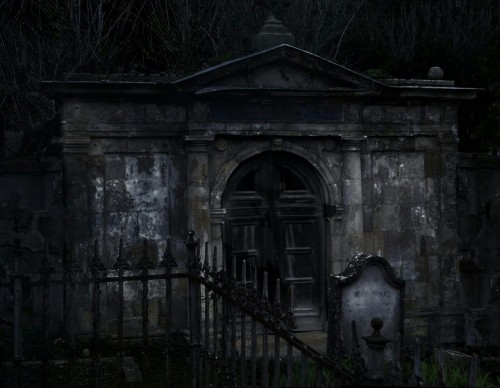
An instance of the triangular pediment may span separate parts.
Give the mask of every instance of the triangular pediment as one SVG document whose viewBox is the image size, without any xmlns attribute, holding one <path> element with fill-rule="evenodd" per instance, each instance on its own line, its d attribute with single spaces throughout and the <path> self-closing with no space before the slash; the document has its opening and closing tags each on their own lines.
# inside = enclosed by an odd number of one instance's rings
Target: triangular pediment
<svg viewBox="0 0 500 388">
<path fill-rule="evenodd" d="M 276 89 L 309 90 L 378 90 L 383 86 L 381 83 L 309 52 L 284 44 L 267 50 L 225 62 L 180 79 L 174 82 L 177 87 L 186 91 L 193 91 L 235 89 Z"/>
</svg>

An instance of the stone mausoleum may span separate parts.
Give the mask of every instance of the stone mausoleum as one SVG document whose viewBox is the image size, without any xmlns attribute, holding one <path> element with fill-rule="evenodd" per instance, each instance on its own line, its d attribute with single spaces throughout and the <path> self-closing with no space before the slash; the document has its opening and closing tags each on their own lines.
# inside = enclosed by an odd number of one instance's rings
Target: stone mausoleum
<svg viewBox="0 0 500 388">
<path fill-rule="evenodd" d="M 298 330 L 324 330 L 327 317 L 327 280 L 331 274 L 339 274 L 358 251 L 380 255 L 389 261 L 398 277 L 406 281 L 405 337 L 425 336 L 435 343 L 458 343 L 464 341 L 464 317 L 458 261 L 457 194 L 457 112 L 461 101 L 474 99 L 478 90 L 456 87 L 453 82 L 440 79 L 416 80 L 375 80 L 293 46 L 293 39 L 271 18 L 256 39 L 257 51 L 171 82 L 161 75 L 140 77 L 110 76 L 106 78 L 84 75 L 44 84 L 61 106 L 61 121 L 64 210 L 64 240 L 71 256 L 77 260 L 88 256 L 96 239 L 100 241 L 104 258 L 116 258 L 121 236 L 127 255 L 140 252 L 143 237 L 149 239 L 154 260 L 159 261 L 170 235 L 176 257 L 183 258 L 186 230 L 193 229 L 201 240 L 219 248 L 226 266 L 256 265 L 260 275 L 266 269 L 272 280 L 280 277 L 282 288 L 294 284 L 294 308 Z M 185 320 L 182 299 L 186 289 L 179 285 L 178 326 Z M 155 308 L 151 306 L 152 322 L 162 323 Z M 150 299 L 162 298 L 152 290 Z"/>
</svg>

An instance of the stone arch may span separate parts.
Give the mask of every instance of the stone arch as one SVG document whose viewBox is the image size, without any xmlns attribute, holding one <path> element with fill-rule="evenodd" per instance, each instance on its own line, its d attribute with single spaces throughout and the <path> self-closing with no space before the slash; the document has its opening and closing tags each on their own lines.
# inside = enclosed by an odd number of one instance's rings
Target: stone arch
<svg viewBox="0 0 500 388">
<path fill-rule="evenodd" d="M 332 169 L 318 155 L 299 145 L 291 143 L 284 142 L 282 146 L 281 151 L 290 153 L 300 157 L 306 161 L 317 174 L 323 189 L 323 200 L 326 205 L 341 205 L 341 187 L 338 178 L 334 176 Z M 264 145 L 260 146 L 253 146 L 237 154 L 223 165 L 216 178 L 211 193 L 210 203 L 211 209 L 220 209 L 221 207 L 223 194 L 227 183 L 232 174 L 238 167 L 242 163 L 254 156 L 273 149 L 271 145 Z"/>
</svg>

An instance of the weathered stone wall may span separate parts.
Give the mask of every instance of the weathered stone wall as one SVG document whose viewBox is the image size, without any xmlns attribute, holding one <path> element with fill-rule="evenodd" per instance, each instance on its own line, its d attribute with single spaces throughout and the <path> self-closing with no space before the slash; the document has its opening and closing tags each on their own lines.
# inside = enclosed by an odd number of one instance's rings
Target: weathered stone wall
<svg viewBox="0 0 500 388">
<path fill-rule="evenodd" d="M 461 314 L 459 310 L 456 267 L 455 196 L 453 189 L 455 182 L 453 170 L 455 165 L 455 145 L 437 136 L 418 136 L 390 138 L 369 138 L 366 148 L 368 152 L 363 154 L 363 205 L 364 251 L 384 256 L 406 282 L 407 335 L 432 336 L 434 341 L 453 342 L 461 341 Z M 443 330 L 435 330 L 435 325 L 439 325 Z"/>
<path fill-rule="evenodd" d="M 186 256 L 184 244 L 186 230 L 186 160 L 183 137 L 179 136 L 183 132 L 185 115 L 183 106 L 137 102 L 118 102 L 75 100 L 67 100 L 63 106 L 63 155 L 65 174 L 66 204 L 66 241 L 72 250 L 71 255 L 87 271 L 95 240 L 99 242 L 101 257 L 106 268 L 111 268 L 118 258 L 119 240 L 124 240 L 124 255 L 131 268 L 136 268 L 142 254 L 143 240 L 148 239 L 148 254 L 155 266 L 159 265 L 166 248 L 167 237 L 171 238 L 173 254 L 181 263 Z M 125 319 L 125 335 L 135 335 L 140 333 L 141 322 L 140 303 L 140 282 L 126 283 L 124 298 L 126 302 Z M 162 308 L 164 291 L 160 284 L 151 284 L 149 294 L 150 299 L 149 318 L 152 329 L 159 329 L 164 320 Z M 101 329 L 112 333 L 116 331 L 115 288 L 106 289 L 101 311 L 105 317 Z M 173 301 L 176 327 L 184 327 L 187 313 L 184 308 L 185 284 L 174 281 L 175 292 L 180 297 Z M 92 330 L 91 301 L 88 297 L 81 302 L 79 326 L 81 331 Z"/>
<path fill-rule="evenodd" d="M 337 206 L 337 212 L 330 220 L 329 241 L 327 265 L 331 273 L 338 273 L 346 267 L 348 260 L 360 251 L 377 254 L 386 258 L 406 282 L 406 335 L 426 337 L 435 342 L 456 343 L 464 340 L 464 319 L 460 304 L 456 224 L 456 105 L 434 104 L 413 101 L 411 105 L 401 105 L 396 101 L 387 101 L 382 104 L 331 103 L 340 112 L 337 118 L 316 122 L 307 120 L 307 112 L 296 122 L 292 112 L 288 121 L 262 122 L 251 119 L 255 103 L 245 111 L 236 103 L 236 110 L 246 112 L 245 121 L 237 121 L 232 116 L 221 121 L 213 121 L 214 115 L 211 104 L 196 103 L 196 114 L 191 115 L 190 127 L 200 136 L 212 137 L 206 150 L 209 168 L 211 207 L 216 206 L 223 193 L 222 175 L 227 175 L 247 158 L 260 152 L 278 150 L 305 158 L 321 174 L 330 176 L 332 189 L 331 202 L 326 204 Z M 212 238 L 217 235 L 218 224 L 212 226 Z M 231 104 L 227 101 L 224 106 L 231 111 Z"/>
<path fill-rule="evenodd" d="M 401 95 L 336 97 L 327 99 L 296 95 L 288 98 L 250 94 L 246 97 L 182 95 L 183 101 L 175 101 L 171 89 L 168 97 L 153 93 L 142 100 L 128 91 L 126 96 L 107 96 L 65 97 L 62 118 L 63 146 L 66 202 L 65 241 L 71 248 L 70 254 L 86 268 L 94 239 L 99 241 L 105 265 L 109 268 L 117 256 L 119 238 L 124 237 L 126 258 L 139 257 L 143 238 L 151 239 L 150 254 L 157 264 L 165 248 L 167 235 L 172 237 L 175 257 L 185 257 L 183 243 L 186 229 L 194 228 L 203 241 L 209 240 L 222 250 L 224 211 L 220 206 L 225 184 L 236 167 L 250 157 L 266 151 L 288 152 L 307 161 L 316 171 L 324 187 L 325 223 L 327 262 L 326 272 L 340 273 L 357 252 L 375 253 L 386 258 L 406 282 L 406 334 L 429 337 L 436 342 L 459 342 L 463 340 L 463 314 L 460 298 L 457 247 L 456 190 L 456 102 L 433 97 L 434 90 L 423 89 L 421 96 L 410 98 Z M 130 288 L 125 298 L 138 299 L 138 289 Z M 90 319 L 82 319 L 82 329 L 90 328 Z M 159 303 L 161 296 L 152 292 L 152 303 Z M 178 311 L 187 312 L 180 302 Z M 185 295 L 185 289 L 179 288 L 177 293 Z M 158 313 L 150 319 L 158 323 Z"/>
<path fill-rule="evenodd" d="M 62 202 L 59 196 L 56 212 L 50 209 L 51 196 L 33 196 L 31 179 L 16 177 L 13 186 L 31 196 L 28 202 L 41 204 L 34 210 L 59 217 L 57 222 L 50 222 L 55 242 L 51 250 L 62 255 L 64 241 L 68 249 L 67 255 L 87 271 L 95 239 L 99 242 L 101 256 L 107 268 L 111 268 L 117 258 L 120 237 L 124 239 L 125 257 L 134 268 L 142 252 L 142 239 L 149 239 L 149 256 L 158 264 L 166 246 L 166 237 L 171 236 L 174 253 L 181 263 L 185 255 L 184 241 L 186 230 L 194 226 L 203 240 L 210 239 L 221 248 L 224 217 L 220 204 L 225 182 L 237 166 L 251 156 L 266 151 L 288 152 L 309 162 L 317 171 L 325 187 L 324 203 L 336 209 L 334 214 L 327 215 L 327 272 L 340 273 L 357 251 L 384 256 L 406 282 L 406 334 L 428 337 L 437 342 L 459 342 L 464 340 L 463 308 L 473 301 L 471 286 L 460 289 L 457 248 L 455 106 L 427 105 L 421 102 L 403 106 L 392 100 L 370 105 L 340 102 L 332 104 L 337 113 L 331 119 L 317 122 L 304 116 L 298 123 L 292 116 L 288 122 L 214 120 L 211 103 L 195 102 L 189 108 L 179 105 L 141 101 L 114 102 L 69 98 L 64 102 L 62 115 L 65 210 L 63 230 Z M 126 334 L 132 335 L 140 333 L 140 290 L 139 283 L 126 286 L 125 299 L 128 305 L 125 315 Z M 100 326 L 102 331 L 112 333 L 116 329 L 114 288 L 105 287 L 101 313 L 107 317 Z M 161 328 L 163 320 L 161 286 L 152 284 L 150 292 L 150 321 L 153 328 Z M 80 288 L 79 331 L 90 332 L 92 325 L 90 290 Z M 174 304 L 177 327 L 184 327 L 186 320 L 185 285 L 178 283 L 175 293 L 179 296 Z M 21 216 L 28 244 L 40 245 L 43 233 L 33 226 L 45 223 Z M 4 188 L 2 210 L 6 215 L 24 208 L 15 193 L 8 193 Z M 461 245 L 473 245 L 471 227 L 461 223 L 461 234 L 469 233 Z M 481 241 L 491 241 L 492 228 L 483 227 L 479 233 Z M 466 197 L 476 198 L 479 189 L 469 183 Z M 54 171 L 49 180 L 62 174 Z M 462 285 L 468 281 L 462 273 Z"/>
<path fill-rule="evenodd" d="M 475 346 L 479 345 L 500 346 L 500 231 L 500 157 L 481 154 L 460 154 L 458 161 L 458 206 L 459 220 L 458 224 L 460 260 L 460 274 L 462 298 L 462 303 L 466 310 L 466 341 L 468 345 Z"/>
<path fill-rule="evenodd" d="M 95 239 L 102 240 L 104 246 L 112 258 L 116 256 L 119 238 L 124 237 L 126 250 L 135 250 L 144 238 L 151 239 L 152 244 L 157 244 L 155 259 L 159 259 L 163 253 L 167 236 L 183 239 L 182 228 L 185 224 L 185 154 L 183 150 L 183 138 L 179 136 L 184 118 L 183 107 L 155 104 L 131 103 L 79 102 L 64 103 L 64 162 L 67 178 L 65 182 L 68 194 L 67 215 L 72 222 L 82 219 L 87 227 L 68 230 L 67 240 L 84 244 Z M 81 246 L 81 250 L 87 251 L 89 247 Z"/>
</svg>

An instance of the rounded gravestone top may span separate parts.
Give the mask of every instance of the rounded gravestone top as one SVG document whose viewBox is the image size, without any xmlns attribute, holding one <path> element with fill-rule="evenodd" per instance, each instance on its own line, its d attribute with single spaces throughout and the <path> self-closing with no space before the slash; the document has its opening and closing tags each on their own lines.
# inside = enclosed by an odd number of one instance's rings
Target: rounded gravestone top
<svg viewBox="0 0 500 388">
<path fill-rule="evenodd" d="M 443 75 L 444 75 L 442 68 L 435 66 L 436 67 L 431 67 L 428 72 L 428 78 L 432 80 L 439 80 L 443 79 Z"/>
</svg>

